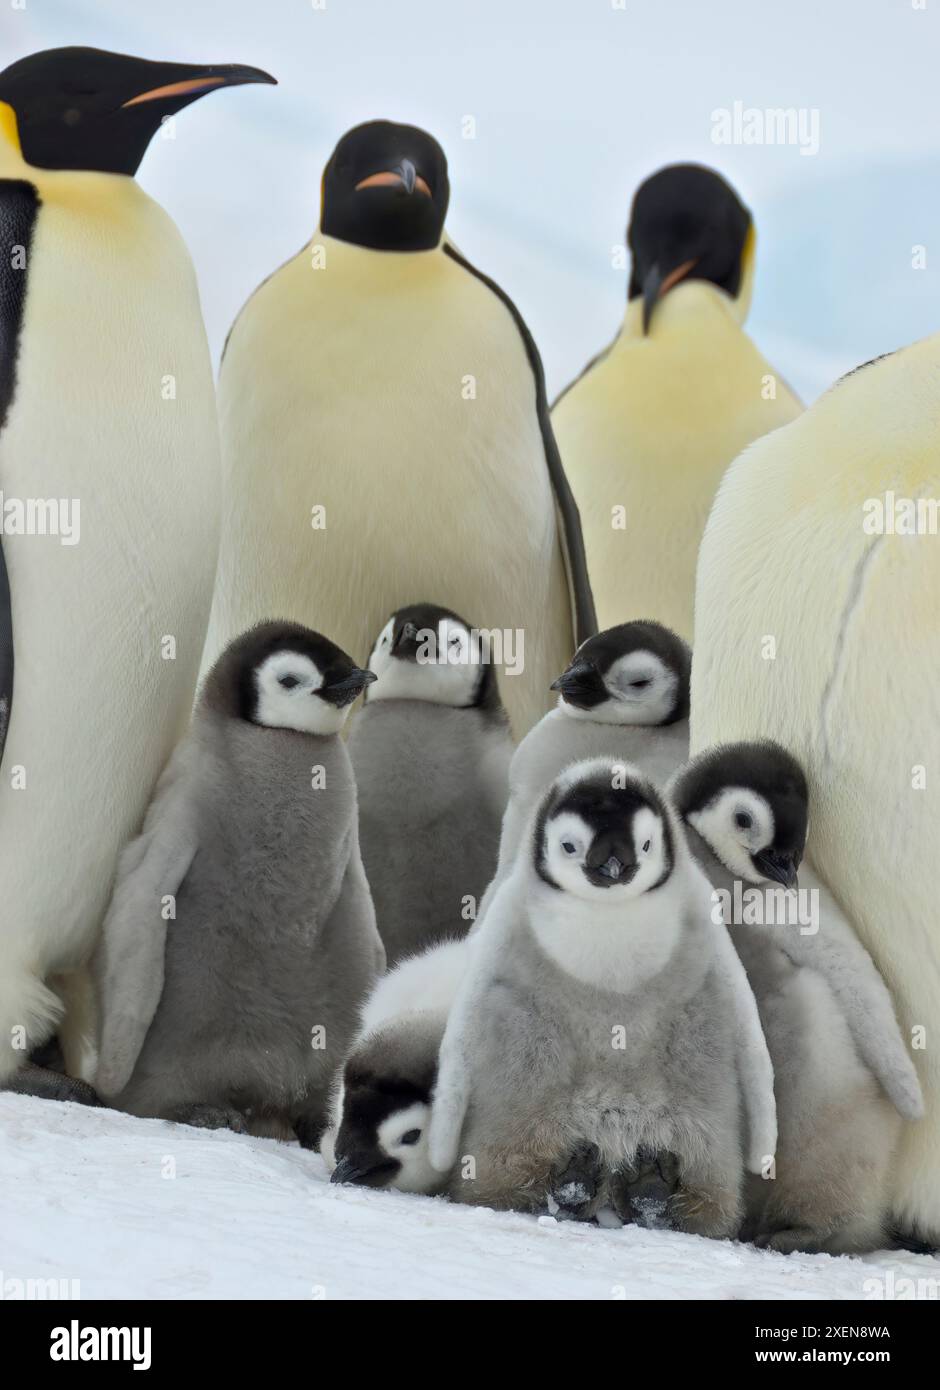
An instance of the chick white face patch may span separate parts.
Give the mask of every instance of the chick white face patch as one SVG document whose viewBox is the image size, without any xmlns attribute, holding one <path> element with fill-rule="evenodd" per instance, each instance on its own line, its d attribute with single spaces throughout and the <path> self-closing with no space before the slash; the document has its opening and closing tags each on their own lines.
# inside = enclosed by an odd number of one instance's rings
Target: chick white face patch
<svg viewBox="0 0 940 1390">
<path fill-rule="evenodd" d="M 430 1119 L 430 1106 L 421 1102 L 415 1102 L 404 1109 L 393 1112 L 380 1123 L 377 1134 L 379 1148 L 389 1158 L 397 1160 L 401 1166 L 390 1180 L 389 1186 L 411 1192 L 427 1190 L 439 1183 L 441 1175 L 431 1164 L 428 1154 L 428 1131 Z"/>
<path fill-rule="evenodd" d="M 605 879 L 603 883 L 593 882 L 586 870 L 588 856 L 600 831 L 576 813 L 565 811 L 547 821 L 544 833 L 544 862 L 547 873 L 563 891 L 588 901 L 605 900 L 614 894 L 623 901 L 640 897 L 661 880 L 667 867 L 663 826 L 659 816 L 651 807 L 641 807 L 632 818 L 630 828 L 633 850 L 633 863 L 625 864 L 613 854 L 593 872 Z"/>
<path fill-rule="evenodd" d="M 314 661 L 306 655 L 283 648 L 266 658 L 255 670 L 257 693 L 256 722 L 267 727 L 291 729 L 303 733 L 322 735 L 338 732 L 343 726 L 349 711 L 348 707 L 338 708 L 323 700 L 318 693 L 324 682 L 324 677 Z"/>
<path fill-rule="evenodd" d="M 718 857 L 735 876 L 754 883 L 761 882 L 763 877 L 753 863 L 752 856 L 773 844 L 775 829 L 774 817 L 770 806 L 762 796 L 747 787 L 724 787 L 703 809 L 689 813 L 688 820 Z"/>
<path fill-rule="evenodd" d="M 599 703 L 583 708 L 560 697 L 559 706 L 573 718 L 620 725 L 659 725 L 669 718 L 675 707 L 678 692 L 679 678 L 655 653 L 645 650 L 635 650 L 617 658 L 600 678 L 608 697 Z"/>
<path fill-rule="evenodd" d="M 637 650 L 616 660 L 604 677 L 604 682 L 611 695 L 611 708 L 620 712 L 615 722 L 656 725 L 668 718 L 675 706 L 679 682 L 678 677 L 658 656 L 649 651 Z"/>
<path fill-rule="evenodd" d="M 461 708 L 474 704 L 481 679 L 482 654 L 479 642 L 474 640 L 469 630 L 456 619 L 443 618 L 435 628 L 415 626 L 409 637 L 416 649 L 411 656 L 401 657 L 394 654 L 395 619 L 391 619 L 381 633 L 370 657 L 369 667 L 378 678 L 367 693 L 369 702 L 381 699 L 401 699 L 420 700 Z"/>
</svg>

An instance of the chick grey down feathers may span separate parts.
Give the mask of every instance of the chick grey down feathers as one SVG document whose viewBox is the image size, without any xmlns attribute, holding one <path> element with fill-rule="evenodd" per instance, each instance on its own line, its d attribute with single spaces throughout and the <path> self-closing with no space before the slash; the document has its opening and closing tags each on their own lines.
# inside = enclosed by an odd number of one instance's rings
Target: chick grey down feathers
<svg viewBox="0 0 940 1390">
<path fill-rule="evenodd" d="M 800 890 L 817 892 L 818 929 L 778 923 L 765 910 L 763 924 L 729 920 L 728 928 L 754 992 L 774 1067 L 779 1133 L 774 1181 L 750 1184 L 745 1232 L 760 1243 L 782 1251 L 800 1250 L 840 1253 L 876 1248 L 886 1238 L 887 1182 L 903 1119 L 918 1119 L 924 1108 L 916 1072 L 905 1048 L 886 987 L 836 900 L 804 860 L 799 871 Z M 689 846 L 715 888 L 732 895 L 736 878 L 698 831 L 686 821 Z M 751 895 L 783 895 L 778 884 L 741 884 Z"/>
<path fill-rule="evenodd" d="M 640 1148 L 677 1155 L 681 1174 L 675 1212 L 681 1229 L 719 1236 L 734 1235 L 740 1223 L 743 1165 L 759 1171 L 774 1151 L 776 1136 L 770 1063 L 748 982 L 723 927 L 713 925 L 711 889 L 688 853 L 672 813 L 661 808 L 676 844 L 673 869 L 659 887 L 633 900 L 586 903 L 545 883 L 534 866 L 527 840 L 474 937 L 474 954 L 445 1031 L 431 1125 L 431 1160 L 441 1172 L 450 1172 L 449 1194 L 457 1200 L 534 1210 L 544 1206 L 557 1175 L 584 1144 L 595 1147 L 606 1176 L 595 1194 L 592 1209 L 611 1199 L 619 1175 L 634 1162 Z M 542 943 L 553 936 L 584 952 L 584 976 L 572 974 Z M 610 759 L 570 768 L 548 795 L 593 774 L 610 775 Z M 635 781 L 652 800 L 653 790 L 636 774 Z"/>
<path fill-rule="evenodd" d="M 133 1113 L 278 1132 L 293 1128 L 304 1143 L 316 1143 L 325 1122 L 329 1086 L 355 1032 L 359 1004 L 385 961 L 358 847 L 356 790 L 346 750 L 334 732 L 322 737 L 282 727 L 263 727 L 235 714 L 236 696 L 209 677 L 188 735 L 165 769 L 141 834 L 124 852 L 96 963 L 103 1019 L 97 1086 L 117 1107 Z"/>
</svg>

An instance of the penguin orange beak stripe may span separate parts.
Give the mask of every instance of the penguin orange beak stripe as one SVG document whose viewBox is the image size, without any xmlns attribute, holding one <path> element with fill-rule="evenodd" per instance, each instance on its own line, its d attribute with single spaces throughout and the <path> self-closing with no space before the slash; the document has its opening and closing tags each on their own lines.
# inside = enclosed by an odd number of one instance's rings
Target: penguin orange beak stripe
<svg viewBox="0 0 940 1390">
<path fill-rule="evenodd" d="M 643 285 L 643 328 L 644 334 L 648 333 L 650 322 L 655 304 L 672 288 L 691 272 L 699 259 L 695 258 L 682 263 L 664 276 L 661 275 L 658 264 L 654 264 L 647 273 Z"/>
<path fill-rule="evenodd" d="M 224 76 L 207 76 L 200 78 L 193 78 L 164 85 L 135 96 L 122 104 L 122 109 L 147 102 L 205 91 L 224 84 L 226 80 Z"/>
<path fill-rule="evenodd" d="M 659 297 L 661 298 L 691 271 L 697 263 L 698 258 L 694 258 L 683 263 L 668 274 L 663 280 L 659 289 Z"/>
<path fill-rule="evenodd" d="M 356 184 L 356 191 L 371 187 L 388 187 L 407 186 L 404 179 L 399 171 L 383 171 L 366 177 Z M 432 197 L 430 187 L 421 175 L 414 174 L 413 189 L 429 197 Z"/>
<path fill-rule="evenodd" d="M 232 64 L 208 67 L 202 72 L 196 69 L 194 75 L 178 79 L 149 89 L 123 102 L 121 110 L 156 101 L 171 101 L 177 98 L 196 98 L 205 93 L 221 87 L 258 83 L 276 85 L 276 79 L 263 70 L 248 66 Z M 181 65 L 174 65 L 178 74 Z"/>
</svg>

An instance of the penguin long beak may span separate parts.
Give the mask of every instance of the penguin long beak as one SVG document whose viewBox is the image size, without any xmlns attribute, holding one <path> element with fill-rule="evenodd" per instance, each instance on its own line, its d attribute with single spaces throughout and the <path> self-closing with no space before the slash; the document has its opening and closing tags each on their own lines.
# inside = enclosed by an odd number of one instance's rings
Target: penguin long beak
<svg viewBox="0 0 940 1390">
<path fill-rule="evenodd" d="M 690 273 L 696 264 L 698 257 L 685 261 L 664 275 L 658 262 L 653 264 L 643 281 L 643 333 L 648 334 L 654 306 L 665 294 Z"/>
<path fill-rule="evenodd" d="M 179 76 L 182 64 L 167 65 L 167 76 L 175 79 L 147 89 L 122 103 L 123 109 L 154 101 L 175 101 L 180 98 L 187 98 L 191 101 L 217 88 L 259 83 L 277 85 L 275 78 L 261 69 L 245 65 L 215 65 L 202 68 L 188 68 L 189 76 Z"/>
</svg>

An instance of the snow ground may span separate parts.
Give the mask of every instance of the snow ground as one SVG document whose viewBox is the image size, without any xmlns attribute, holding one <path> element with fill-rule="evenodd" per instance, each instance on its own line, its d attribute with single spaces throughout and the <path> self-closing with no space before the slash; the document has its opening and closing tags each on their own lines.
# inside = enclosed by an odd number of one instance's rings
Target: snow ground
<svg viewBox="0 0 940 1390">
<path fill-rule="evenodd" d="M 11 1295 L 10 1280 L 45 1279 L 79 1280 L 81 1298 L 468 1299 L 866 1299 L 865 1281 L 894 1272 L 894 1278 L 940 1278 L 940 1259 L 887 1251 L 860 1259 L 779 1255 L 732 1243 L 637 1229 L 605 1230 L 450 1204 L 438 1199 L 330 1186 L 320 1158 L 293 1145 L 130 1118 L 112 1112 L 0 1094 L 0 1298 Z"/>
</svg>

